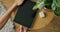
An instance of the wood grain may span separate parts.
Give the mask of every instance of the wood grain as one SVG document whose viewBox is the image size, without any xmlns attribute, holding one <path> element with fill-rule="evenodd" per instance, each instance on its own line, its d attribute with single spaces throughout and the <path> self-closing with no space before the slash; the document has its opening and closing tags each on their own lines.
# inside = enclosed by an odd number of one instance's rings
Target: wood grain
<svg viewBox="0 0 60 32">
<path fill-rule="evenodd" d="M 39 14 L 37 14 L 35 23 L 34 23 L 33 27 L 32 27 L 30 32 L 60 32 L 60 16 L 56 17 L 58 16 L 52 16 L 55 14 L 52 12 L 46 12 L 46 17 L 42 19 L 39 17 Z M 14 2 L 15 0 L 0 0 L 1 1 L 2 1 L 6 8 L 8 9 L 10 6 L 11 8 L 11 6 Z M 15 10 L 12 14 L 12 18 L 13 20 L 16 13 Z M 17 25 L 16 30 L 18 26 L 19 28 L 19 24 L 15 24 L 16 27 Z M 16 10 L 17 10 L 17 9 L 16 8 Z"/>
</svg>

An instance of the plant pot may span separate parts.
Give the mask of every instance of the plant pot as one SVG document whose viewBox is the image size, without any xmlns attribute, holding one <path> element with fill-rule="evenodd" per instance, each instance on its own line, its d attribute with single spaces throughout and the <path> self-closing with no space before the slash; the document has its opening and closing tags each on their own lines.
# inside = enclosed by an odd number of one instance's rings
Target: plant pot
<svg viewBox="0 0 60 32">
<path fill-rule="evenodd" d="M 47 12 L 52 12 L 54 10 L 48 9 L 44 7 L 44 10 Z"/>
<path fill-rule="evenodd" d="M 40 18 L 39 13 L 40 12 L 41 12 L 39 9 L 37 13 L 34 21 L 35 21 L 31 29 L 33 30 L 37 29 L 41 29 L 41 28 L 45 27 L 50 23 L 54 16 L 54 12 L 51 10 L 43 8 L 45 9 L 41 10 L 45 13 L 46 17 L 42 18 Z M 52 12 L 47 12 L 50 11 Z"/>
</svg>

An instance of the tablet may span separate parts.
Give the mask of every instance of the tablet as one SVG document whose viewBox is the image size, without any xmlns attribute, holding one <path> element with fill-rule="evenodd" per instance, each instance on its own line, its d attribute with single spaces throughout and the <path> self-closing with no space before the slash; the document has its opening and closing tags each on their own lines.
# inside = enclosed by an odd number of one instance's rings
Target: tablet
<svg viewBox="0 0 60 32">
<path fill-rule="evenodd" d="M 16 15 L 14 20 L 15 22 L 20 24 L 29 28 L 31 28 L 34 22 L 33 20 L 34 20 L 36 13 L 37 10 L 33 10 L 33 7 L 36 3 L 29 0 L 25 1 L 20 7 L 19 5 L 18 11 Z"/>
</svg>

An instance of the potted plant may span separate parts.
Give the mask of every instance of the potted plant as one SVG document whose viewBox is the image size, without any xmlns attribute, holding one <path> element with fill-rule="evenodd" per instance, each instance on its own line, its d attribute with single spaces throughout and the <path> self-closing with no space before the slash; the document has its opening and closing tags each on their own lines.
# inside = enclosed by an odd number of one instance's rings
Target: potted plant
<svg viewBox="0 0 60 32">
<path fill-rule="evenodd" d="M 48 9 L 52 9 L 50 10 L 54 11 L 54 12 L 58 17 L 60 14 L 60 1 L 58 0 L 36 0 L 36 4 L 33 8 L 33 10 L 37 9 L 41 10 L 45 8 L 44 7 Z"/>
<path fill-rule="evenodd" d="M 32 28 L 33 29 L 40 29 L 44 27 L 49 24 L 52 20 L 54 16 L 54 14 L 58 16 L 60 15 L 60 1 L 58 0 L 32 0 L 37 3 L 36 4 L 33 8 L 33 10 L 38 9 L 39 9 L 39 10 L 36 15 L 35 22 Z M 43 12 L 44 12 L 46 17 L 42 18 L 41 19 L 39 15 L 41 14 L 38 14 L 42 11 Z M 43 10 L 44 10 L 45 11 L 43 11 Z"/>
</svg>

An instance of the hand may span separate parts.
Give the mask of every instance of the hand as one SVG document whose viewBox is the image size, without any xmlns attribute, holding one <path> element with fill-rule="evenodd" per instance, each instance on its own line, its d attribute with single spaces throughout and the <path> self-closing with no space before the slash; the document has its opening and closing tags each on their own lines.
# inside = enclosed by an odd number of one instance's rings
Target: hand
<svg viewBox="0 0 60 32">
<path fill-rule="evenodd" d="M 17 0 L 15 1 L 18 6 L 22 4 L 24 1 L 25 0 Z"/>
<path fill-rule="evenodd" d="M 21 25 L 19 25 L 16 31 L 21 32 L 27 32 L 27 28 Z"/>
</svg>

